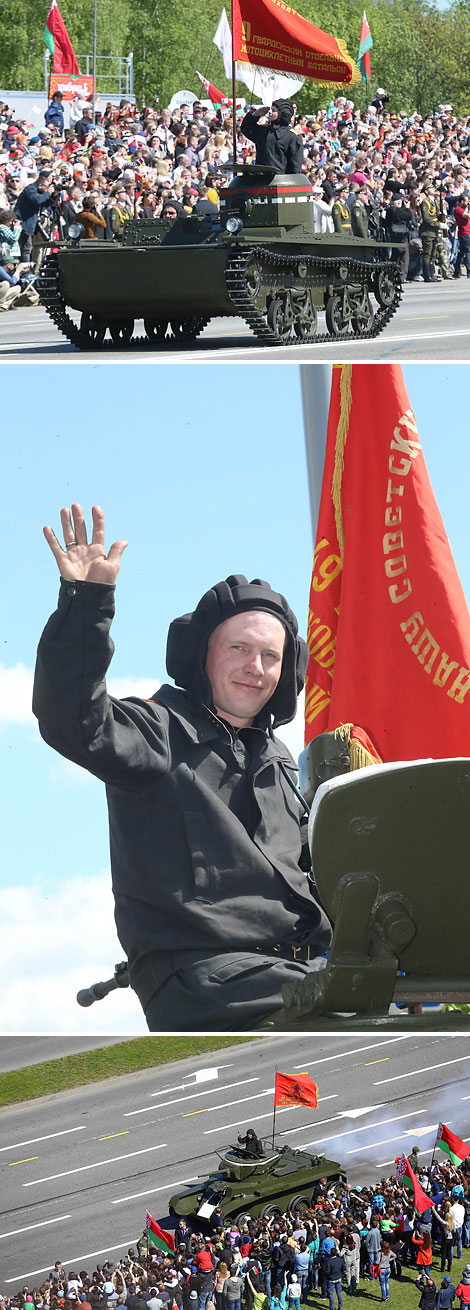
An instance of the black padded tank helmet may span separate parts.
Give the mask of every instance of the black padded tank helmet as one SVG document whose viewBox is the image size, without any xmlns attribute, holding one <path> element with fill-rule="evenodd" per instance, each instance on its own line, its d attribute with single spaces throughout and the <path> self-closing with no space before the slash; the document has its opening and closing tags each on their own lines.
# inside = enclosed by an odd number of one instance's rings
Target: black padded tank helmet
<svg viewBox="0 0 470 1310">
<path fill-rule="evenodd" d="M 272 108 L 277 110 L 278 114 L 278 122 L 280 126 L 286 126 L 290 124 L 294 111 L 294 105 L 291 101 L 283 99 L 278 99 L 272 102 Z"/>
<path fill-rule="evenodd" d="M 262 712 L 263 726 L 268 726 L 271 717 L 275 726 L 291 721 L 295 717 L 298 696 L 304 685 L 308 656 L 308 646 L 298 635 L 297 621 L 284 596 L 274 591 L 266 581 L 254 578 L 250 583 L 244 575 L 232 575 L 216 584 L 202 596 L 194 612 L 179 617 L 170 624 L 167 643 L 166 661 L 167 671 L 177 685 L 190 691 L 197 701 L 210 705 L 211 691 L 209 681 L 204 668 L 210 634 L 220 624 L 234 615 L 251 610 L 267 612 L 282 622 L 287 634 L 281 676 L 275 692 Z"/>
</svg>

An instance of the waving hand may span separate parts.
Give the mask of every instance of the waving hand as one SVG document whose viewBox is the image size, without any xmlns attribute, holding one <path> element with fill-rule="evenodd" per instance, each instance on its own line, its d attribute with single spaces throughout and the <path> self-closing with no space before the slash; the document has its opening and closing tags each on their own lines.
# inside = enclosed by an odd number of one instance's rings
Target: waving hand
<svg viewBox="0 0 470 1310">
<path fill-rule="evenodd" d="M 65 579 L 114 584 L 118 574 L 122 555 L 128 543 L 124 540 L 114 541 L 106 555 L 105 546 L 105 528 L 103 510 L 98 506 L 92 506 L 93 529 L 91 542 L 88 543 L 86 525 L 81 504 L 73 503 L 70 511 L 66 508 L 62 509 L 60 514 L 64 540 L 63 548 L 51 526 L 44 526 L 44 535 L 57 562 L 61 575 Z"/>
</svg>

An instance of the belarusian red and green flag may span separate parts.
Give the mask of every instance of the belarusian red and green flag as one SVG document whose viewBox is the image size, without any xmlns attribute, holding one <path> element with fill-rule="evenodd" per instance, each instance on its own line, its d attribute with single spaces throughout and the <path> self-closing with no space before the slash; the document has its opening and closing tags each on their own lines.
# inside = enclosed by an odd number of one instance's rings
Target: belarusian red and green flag
<svg viewBox="0 0 470 1310">
<path fill-rule="evenodd" d="M 46 22 L 44 33 L 44 41 L 53 58 L 52 72 L 66 74 L 79 74 L 79 68 L 77 59 L 64 22 L 57 4 L 57 0 L 52 0 Z"/>
<path fill-rule="evenodd" d="M 438 1126 L 434 1150 L 440 1148 L 450 1159 L 454 1165 L 458 1167 L 467 1156 L 470 1155 L 470 1147 L 458 1137 L 450 1131 L 448 1127 L 441 1122 Z"/>
<path fill-rule="evenodd" d="M 414 1207 L 419 1214 L 421 1214 L 428 1209 L 430 1205 L 434 1204 L 421 1187 L 413 1171 L 404 1152 L 399 1159 L 397 1165 L 396 1177 L 399 1184 L 410 1191 L 413 1195 L 413 1201 Z"/>
<path fill-rule="evenodd" d="M 373 42 L 365 10 L 363 14 L 358 55 L 357 58 L 357 64 L 361 73 L 361 81 L 371 80 L 371 71 L 369 50 L 373 47 Z"/>
<path fill-rule="evenodd" d="M 147 1210 L 146 1219 L 146 1224 L 149 1248 L 159 1249 L 168 1255 L 174 1254 L 175 1250 L 175 1242 L 173 1234 L 162 1229 Z"/>
</svg>

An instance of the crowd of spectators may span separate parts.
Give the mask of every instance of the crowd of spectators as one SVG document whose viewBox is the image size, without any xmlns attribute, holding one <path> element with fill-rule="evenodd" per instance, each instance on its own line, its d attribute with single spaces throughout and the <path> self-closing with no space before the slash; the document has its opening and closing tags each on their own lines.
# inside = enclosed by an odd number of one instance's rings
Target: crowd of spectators
<svg viewBox="0 0 470 1310">
<path fill-rule="evenodd" d="M 390 1298 L 390 1279 L 398 1285 L 391 1298 L 400 1310 L 399 1280 L 415 1282 L 417 1310 L 447 1310 L 454 1305 L 470 1305 L 470 1263 L 452 1280 L 453 1257 L 462 1264 L 470 1244 L 470 1156 L 458 1170 L 449 1163 L 419 1168 L 418 1147 L 414 1147 L 409 1160 L 430 1203 L 420 1216 L 415 1212 L 412 1195 L 393 1175 L 368 1188 L 328 1183 L 325 1177 L 317 1182 L 310 1197 L 300 1206 L 291 1206 L 287 1213 L 254 1218 L 246 1215 L 226 1224 L 218 1207 L 209 1220 L 210 1232 L 200 1233 L 198 1221 L 178 1220 L 174 1236 L 175 1253 L 166 1254 L 149 1244 L 146 1230 L 124 1258 L 97 1265 L 93 1271 L 64 1269 L 59 1259 L 40 1287 L 24 1287 L 11 1296 L 0 1297 L 1 1310 L 110 1310 L 122 1306 L 129 1310 L 234 1310 L 299 1310 L 302 1305 L 328 1299 L 329 1307 L 341 1306 L 343 1293 L 359 1295 L 374 1281 L 383 1301 Z"/>
<path fill-rule="evenodd" d="M 132 217 L 175 219 L 186 214 L 218 215 L 220 190 L 231 176 L 224 168 L 232 157 L 232 110 L 199 102 L 182 104 L 171 112 L 156 101 L 143 109 L 123 98 L 118 108 L 110 102 L 94 123 L 91 104 L 76 97 L 70 107 L 71 127 L 65 127 L 61 95 L 57 92 L 47 109 L 44 128 L 37 132 L 9 106 L 0 102 L 0 309 L 18 304 L 18 264 L 23 278 L 37 265 L 43 241 L 67 236 L 72 223 L 80 221 L 88 238 L 121 240 L 126 222 Z M 449 104 L 426 116 L 391 111 L 385 88 L 379 88 L 367 110 L 360 110 L 342 95 L 314 115 L 296 113 L 294 130 L 302 136 L 304 151 L 303 171 L 311 183 L 316 231 L 334 230 L 339 204 L 346 212 L 363 205 L 370 234 L 386 242 L 403 241 L 402 276 L 412 281 L 470 274 L 470 115 L 455 116 Z M 238 161 L 249 162 L 254 158 L 254 146 L 238 130 Z"/>
</svg>

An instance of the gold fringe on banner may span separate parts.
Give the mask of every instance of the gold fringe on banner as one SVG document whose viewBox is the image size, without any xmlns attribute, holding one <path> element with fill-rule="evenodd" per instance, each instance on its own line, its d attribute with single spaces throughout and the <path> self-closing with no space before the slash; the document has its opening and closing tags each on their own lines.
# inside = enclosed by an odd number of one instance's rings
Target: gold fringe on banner
<svg viewBox="0 0 470 1310">
<path fill-rule="evenodd" d="M 342 743 L 346 745 L 348 749 L 350 758 L 350 767 L 351 771 L 361 768 L 375 765 L 377 761 L 362 744 L 351 736 L 354 725 L 350 723 L 341 725 L 334 732 L 335 738 L 340 739 Z"/>
<path fill-rule="evenodd" d="M 342 561 L 344 553 L 344 537 L 341 496 L 345 448 L 348 433 L 352 400 L 352 365 L 343 364 L 341 368 L 340 385 L 340 416 L 337 429 L 335 449 L 335 461 L 333 475 L 332 494 L 339 551 Z"/>
</svg>

